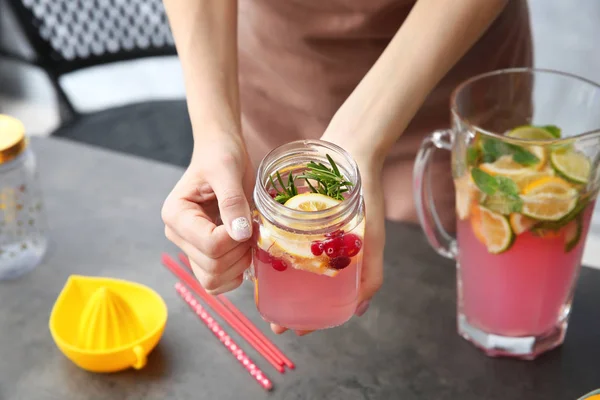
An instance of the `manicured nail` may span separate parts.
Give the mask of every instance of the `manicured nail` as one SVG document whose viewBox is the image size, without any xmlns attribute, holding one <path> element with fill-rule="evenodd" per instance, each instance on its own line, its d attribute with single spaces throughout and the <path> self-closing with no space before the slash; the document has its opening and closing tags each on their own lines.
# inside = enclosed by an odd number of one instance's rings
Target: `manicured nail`
<svg viewBox="0 0 600 400">
<path fill-rule="evenodd" d="M 370 303 L 370 301 L 369 300 L 365 300 L 360 303 L 356 309 L 355 314 L 356 315 L 360 317 L 361 316 L 364 314 L 365 314 L 369 307 Z"/>
<path fill-rule="evenodd" d="M 237 241 L 243 241 L 248 239 L 252 236 L 252 231 L 251 226 L 247 218 L 239 217 L 232 221 L 232 231 L 233 239 Z"/>
</svg>

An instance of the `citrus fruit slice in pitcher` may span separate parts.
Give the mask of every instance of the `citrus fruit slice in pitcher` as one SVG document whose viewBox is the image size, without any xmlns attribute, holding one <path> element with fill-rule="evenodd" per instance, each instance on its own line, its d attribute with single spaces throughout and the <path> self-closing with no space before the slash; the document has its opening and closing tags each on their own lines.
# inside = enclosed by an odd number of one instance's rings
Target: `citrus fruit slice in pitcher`
<svg viewBox="0 0 600 400">
<path fill-rule="evenodd" d="M 544 221 L 556 221 L 566 216 L 574 209 L 577 204 L 578 196 L 578 191 L 562 178 L 556 177 L 545 177 L 531 183 L 524 188 L 522 197 L 523 201 L 522 214 L 534 219 Z"/>
<path fill-rule="evenodd" d="M 457 215 L 460 220 L 464 220 L 468 218 L 473 204 L 478 200 L 479 192 L 472 179 L 470 174 L 466 174 L 461 177 L 454 180 L 456 196 L 456 209 Z"/>
<path fill-rule="evenodd" d="M 550 133 L 550 132 L 544 129 L 531 126 L 522 126 L 514 129 L 509 132 L 507 136 L 520 139 L 529 140 L 553 140 L 557 138 Z"/>
<path fill-rule="evenodd" d="M 478 221 L 479 227 L 474 226 L 476 236 L 484 243 L 487 248 L 488 252 L 495 254 L 502 253 L 510 248 L 514 240 L 514 234 L 507 218 L 501 214 L 493 212 L 482 206 L 475 206 L 474 212 L 479 216 Z"/>
<path fill-rule="evenodd" d="M 527 231 L 534 227 L 537 221 L 524 215 L 516 213 L 512 213 L 514 214 L 510 214 L 509 219 L 510 224 L 513 231 L 517 236 Z"/>
<path fill-rule="evenodd" d="M 584 184 L 588 181 L 591 169 L 591 164 L 589 159 L 583 154 L 579 152 L 571 150 L 558 150 L 551 153 L 550 160 L 552 166 L 561 176 L 570 181 L 576 183 Z"/>
</svg>

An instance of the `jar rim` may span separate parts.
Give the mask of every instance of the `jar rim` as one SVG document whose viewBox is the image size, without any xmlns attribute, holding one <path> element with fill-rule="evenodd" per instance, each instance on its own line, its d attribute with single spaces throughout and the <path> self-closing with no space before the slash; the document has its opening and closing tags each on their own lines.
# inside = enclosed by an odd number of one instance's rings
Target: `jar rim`
<svg viewBox="0 0 600 400">
<path fill-rule="evenodd" d="M 324 140 L 308 139 L 289 142 L 270 151 L 262 160 L 258 169 L 254 191 L 254 205 L 261 214 L 270 222 L 275 224 L 290 225 L 300 224 L 308 227 L 307 231 L 314 232 L 310 227 L 331 229 L 331 223 L 337 221 L 335 225 L 344 225 L 358 210 L 362 205 L 362 192 L 360 171 L 356 162 L 347 151 L 335 144 Z M 336 205 L 324 210 L 315 211 L 293 210 L 274 200 L 268 192 L 266 186 L 268 177 L 285 165 L 294 165 L 294 159 L 307 158 L 306 154 L 325 159 L 324 155 L 317 156 L 322 151 L 331 153 L 332 158 L 337 159 L 335 164 L 347 174 L 346 178 L 354 184 L 349 192 L 349 196 Z M 275 221 L 275 215 L 279 221 Z"/>
</svg>

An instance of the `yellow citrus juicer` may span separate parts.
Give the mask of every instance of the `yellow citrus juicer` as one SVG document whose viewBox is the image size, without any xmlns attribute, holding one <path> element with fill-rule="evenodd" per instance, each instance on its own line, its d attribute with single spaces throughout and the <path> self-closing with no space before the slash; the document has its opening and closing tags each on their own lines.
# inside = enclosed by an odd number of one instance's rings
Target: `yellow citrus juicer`
<svg viewBox="0 0 600 400">
<path fill-rule="evenodd" d="M 167 308 L 163 299 L 154 291 L 146 286 L 137 283 L 111 278 L 71 275 L 57 298 L 50 315 L 49 326 L 51 334 L 57 346 L 67 358 L 83 369 L 94 372 L 113 372 L 129 368 L 142 369 L 146 364 L 148 355 L 159 342 L 167 321 Z"/>
</svg>

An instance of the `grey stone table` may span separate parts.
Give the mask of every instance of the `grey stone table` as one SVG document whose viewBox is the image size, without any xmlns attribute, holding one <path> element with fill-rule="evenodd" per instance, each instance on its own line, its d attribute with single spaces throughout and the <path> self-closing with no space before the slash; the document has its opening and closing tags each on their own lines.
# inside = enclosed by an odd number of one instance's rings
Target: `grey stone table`
<svg viewBox="0 0 600 400">
<path fill-rule="evenodd" d="M 160 252 L 177 250 L 165 240 L 159 213 L 163 199 L 182 172 L 178 168 L 54 139 L 40 139 L 32 142 L 39 157 L 53 244 L 44 264 L 19 280 L 0 283 L 0 400 L 73 399 L 77 400 L 190 399 L 344 399 L 434 399 L 439 400 L 574 399 L 600 386 L 600 271 L 584 268 L 578 286 L 571 327 L 564 346 L 532 362 L 488 358 L 458 336 L 455 324 L 455 272 L 451 263 L 433 254 L 416 226 L 388 224 L 385 283 L 368 313 L 342 327 L 299 338 L 291 333 L 272 338 L 297 363 L 297 369 L 280 376 L 246 344 L 242 345 L 276 384 L 271 394 L 263 391 L 232 358 L 173 291 L 174 277 L 160 265 Z M 57 350 L 48 331 L 48 317 L 53 302 L 70 274 L 109 276 L 133 280 L 151 286 L 163 296 L 171 314 L 163 337 L 144 370 L 101 375 L 89 373 L 77 368 Z M 251 287 L 247 284 L 228 296 L 267 332 L 254 307 Z"/>
</svg>

